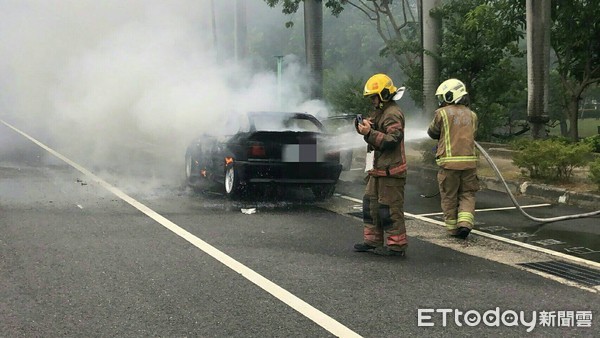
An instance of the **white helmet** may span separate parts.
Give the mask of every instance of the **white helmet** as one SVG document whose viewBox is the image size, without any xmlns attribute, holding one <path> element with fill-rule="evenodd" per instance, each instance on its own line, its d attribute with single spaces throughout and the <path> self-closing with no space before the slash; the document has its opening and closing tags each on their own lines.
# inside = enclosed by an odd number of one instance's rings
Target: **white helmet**
<svg viewBox="0 0 600 338">
<path fill-rule="evenodd" d="M 437 89 L 435 94 L 438 99 L 439 104 L 445 103 L 449 104 L 454 103 L 456 104 L 463 96 L 467 95 L 466 87 L 463 82 L 457 79 L 452 78 L 445 81 L 441 83 Z"/>
</svg>

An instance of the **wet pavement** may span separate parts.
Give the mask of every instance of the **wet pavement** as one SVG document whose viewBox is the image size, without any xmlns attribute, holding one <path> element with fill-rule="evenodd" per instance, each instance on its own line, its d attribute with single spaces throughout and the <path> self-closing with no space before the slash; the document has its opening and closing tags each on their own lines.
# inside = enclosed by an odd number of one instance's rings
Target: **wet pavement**
<svg viewBox="0 0 600 338">
<path fill-rule="evenodd" d="M 502 192 L 489 190 L 482 190 L 477 193 L 477 198 L 475 218 L 476 222 L 475 229 L 493 235 L 520 242 L 598 263 L 600 262 L 600 223 L 598 217 L 584 218 L 547 223 L 540 223 L 534 222 L 524 216 L 515 208 L 507 194 Z M 433 178 L 425 179 L 417 173 L 410 172 L 407 181 L 405 192 L 405 214 L 410 215 L 415 215 L 443 223 L 437 186 Z M 574 206 L 548 203 L 545 199 L 518 195 L 517 200 L 527 213 L 534 217 L 546 218 L 584 213 L 594 211 L 588 208 L 581 208 Z M 343 172 L 337 192 L 351 196 L 360 200 L 364 186 L 361 179 L 364 175 L 359 170 Z M 423 195 L 432 197 L 426 199 Z"/>
</svg>

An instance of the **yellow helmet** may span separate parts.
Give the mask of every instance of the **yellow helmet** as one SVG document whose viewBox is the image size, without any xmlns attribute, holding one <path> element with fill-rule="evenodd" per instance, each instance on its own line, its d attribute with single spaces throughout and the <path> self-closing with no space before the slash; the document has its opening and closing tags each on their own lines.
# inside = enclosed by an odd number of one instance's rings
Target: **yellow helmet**
<svg viewBox="0 0 600 338">
<path fill-rule="evenodd" d="M 379 73 L 381 74 L 376 74 L 369 78 L 364 87 L 364 91 L 363 95 L 366 97 L 371 96 L 377 94 L 380 98 L 382 102 L 386 102 L 390 100 L 396 92 L 397 88 L 393 84 L 392 80 L 389 76 Z"/>
<path fill-rule="evenodd" d="M 458 103 L 459 99 L 468 94 L 466 90 L 464 83 L 457 79 L 452 78 L 445 81 L 441 83 L 437 89 L 435 94 L 440 104 L 444 103 Z"/>
</svg>

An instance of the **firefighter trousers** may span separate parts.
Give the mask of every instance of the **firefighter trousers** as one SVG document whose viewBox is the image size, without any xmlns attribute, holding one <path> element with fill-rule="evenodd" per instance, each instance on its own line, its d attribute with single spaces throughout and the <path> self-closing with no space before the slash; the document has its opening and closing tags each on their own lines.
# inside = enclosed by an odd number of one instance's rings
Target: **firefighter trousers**
<svg viewBox="0 0 600 338">
<path fill-rule="evenodd" d="M 391 250 L 400 251 L 404 251 L 408 243 L 407 240 L 403 209 L 404 199 L 404 189 L 407 178 L 397 178 L 369 176 L 363 199 L 363 220 L 364 224 L 363 233 L 363 238 L 365 243 L 370 245 L 377 246 L 385 245 Z"/>
<path fill-rule="evenodd" d="M 451 235 L 455 235 L 458 228 L 463 227 L 472 229 L 474 225 L 475 194 L 479 189 L 479 183 L 476 169 L 458 170 L 454 170 L 441 168 L 438 172 L 437 176 L 441 200 L 441 207 L 444 214 L 444 221 L 447 229 Z"/>
</svg>

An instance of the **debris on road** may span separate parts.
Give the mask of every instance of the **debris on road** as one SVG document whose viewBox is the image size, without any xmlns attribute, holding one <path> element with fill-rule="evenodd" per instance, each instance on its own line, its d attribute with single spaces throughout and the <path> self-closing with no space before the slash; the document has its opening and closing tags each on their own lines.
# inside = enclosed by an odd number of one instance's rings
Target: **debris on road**
<svg viewBox="0 0 600 338">
<path fill-rule="evenodd" d="M 241 211 L 242 213 L 247 214 L 252 214 L 256 213 L 256 208 L 242 208 Z"/>
</svg>

